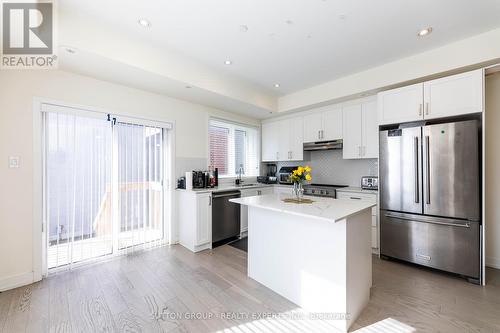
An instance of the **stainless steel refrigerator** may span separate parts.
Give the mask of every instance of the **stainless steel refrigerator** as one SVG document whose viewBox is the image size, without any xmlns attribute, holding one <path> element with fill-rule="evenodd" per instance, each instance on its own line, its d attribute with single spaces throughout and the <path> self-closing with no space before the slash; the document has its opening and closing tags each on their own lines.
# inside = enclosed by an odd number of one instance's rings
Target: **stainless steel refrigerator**
<svg viewBox="0 0 500 333">
<path fill-rule="evenodd" d="M 479 122 L 475 120 L 465 121 L 380 131 L 380 205 L 381 209 L 380 244 L 381 255 L 394 258 L 466 276 L 471 282 L 480 283 L 480 215 L 480 159 Z"/>
</svg>

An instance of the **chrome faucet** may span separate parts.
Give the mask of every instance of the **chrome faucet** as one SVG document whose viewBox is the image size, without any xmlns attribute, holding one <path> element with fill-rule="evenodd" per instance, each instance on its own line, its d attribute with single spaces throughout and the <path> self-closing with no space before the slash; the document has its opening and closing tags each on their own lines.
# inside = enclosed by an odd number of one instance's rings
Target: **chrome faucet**
<svg viewBox="0 0 500 333">
<path fill-rule="evenodd" d="M 243 164 L 240 164 L 240 167 L 238 171 L 238 175 L 236 181 L 235 180 L 236 185 L 241 185 L 243 183 L 242 178 L 242 172 L 244 171 L 243 166 Z"/>
</svg>

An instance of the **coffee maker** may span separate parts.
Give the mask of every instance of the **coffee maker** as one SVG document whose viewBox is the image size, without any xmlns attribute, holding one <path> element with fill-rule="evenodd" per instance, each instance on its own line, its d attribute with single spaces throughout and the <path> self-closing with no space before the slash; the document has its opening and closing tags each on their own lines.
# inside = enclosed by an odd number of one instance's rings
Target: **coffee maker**
<svg viewBox="0 0 500 333">
<path fill-rule="evenodd" d="M 275 164 L 267 164 L 266 167 L 267 167 L 267 171 L 266 176 L 261 176 L 257 177 L 257 181 L 260 183 L 270 184 L 274 184 L 277 183 L 277 175 L 276 177 L 277 169 L 277 165 Z"/>
</svg>

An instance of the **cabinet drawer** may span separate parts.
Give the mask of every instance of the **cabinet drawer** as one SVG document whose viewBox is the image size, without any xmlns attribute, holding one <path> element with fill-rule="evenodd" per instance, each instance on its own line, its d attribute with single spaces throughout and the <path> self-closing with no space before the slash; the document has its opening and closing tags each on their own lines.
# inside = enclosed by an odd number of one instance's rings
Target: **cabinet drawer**
<svg viewBox="0 0 500 333">
<path fill-rule="evenodd" d="M 339 199 L 343 199 L 360 200 L 375 203 L 377 202 L 376 195 L 376 194 L 359 193 L 355 192 L 345 192 L 341 191 L 343 192 L 337 192 L 337 198 Z"/>
</svg>

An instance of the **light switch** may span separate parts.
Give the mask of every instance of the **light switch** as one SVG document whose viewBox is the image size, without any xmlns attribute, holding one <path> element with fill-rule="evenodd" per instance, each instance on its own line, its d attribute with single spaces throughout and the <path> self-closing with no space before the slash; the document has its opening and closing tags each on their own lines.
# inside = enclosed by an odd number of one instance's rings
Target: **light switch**
<svg viewBox="0 0 500 333">
<path fill-rule="evenodd" d="M 9 168 L 19 168 L 20 164 L 20 158 L 17 156 L 10 156 L 9 159 Z"/>
</svg>

